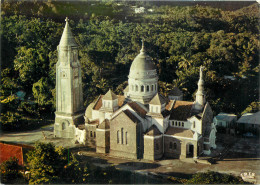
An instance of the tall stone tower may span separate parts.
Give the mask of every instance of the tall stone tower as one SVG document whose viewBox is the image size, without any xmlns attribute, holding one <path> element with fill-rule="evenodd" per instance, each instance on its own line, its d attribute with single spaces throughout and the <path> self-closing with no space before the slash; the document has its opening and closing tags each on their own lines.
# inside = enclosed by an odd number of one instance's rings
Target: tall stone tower
<svg viewBox="0 0 260 185">
<path fill-rule="evenodd" d="M 69 26 L 68 18 L 65 18 L 66 23 L 58 48 L 57 46 L 58 54 L 58 61 L 56 65 L 56 106 L 54 132 L 54 136 L 56 137 L 73 138 L 74 136 L 75 125 L 79 124 L 84 122 L 83 114 L 84 116 L 83 97 L 82 86 L 81 67 L 78 58 L 78 46 L 74 39 L 73 35 Z"/>
<path fill-rule="evenodd" d="M 200 111 L 202 111 L 206 103 L 204 88 L 203 72 L 204 67 L 201 66 L 200 69 L 200 78 L 198 82 L 198 90 L 196 94 L 195 106 L 195 110 L 199 112 Z"/>
</svg>

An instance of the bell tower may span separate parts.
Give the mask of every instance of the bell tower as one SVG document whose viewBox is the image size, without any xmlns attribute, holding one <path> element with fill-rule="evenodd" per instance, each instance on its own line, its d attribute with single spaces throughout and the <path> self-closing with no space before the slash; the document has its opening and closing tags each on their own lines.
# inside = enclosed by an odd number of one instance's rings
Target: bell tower
<svg viewBox="0 0 260 185">
<path fill-rule="evenodd" d="M 206 103 L 205 93 L 204 90 L 204 86 L 203 73 L 204 67 L 201 66 L 200 69 L 200 78 L 198 82 L 198 89 L 196 95 L 195 106 L 195 110 L 200 111 L 202 111 Z"/>
<path fill-rule="evenodd" d="M 54 133 L 55 137 L 74 138 L 74 129 L 76 125 L 84 121 L 83 114 L 84 116 L 83 97 L 82 86 L 81 67 L 78 58 L 78 46 L 74 38 L 69 25 L 68 19 L 66 16 L 66 24 L 59 44 L 57 48 L 58 52 L 58 61 L 56 65 L 56 105 L 55 120 Z"/>
</svg>

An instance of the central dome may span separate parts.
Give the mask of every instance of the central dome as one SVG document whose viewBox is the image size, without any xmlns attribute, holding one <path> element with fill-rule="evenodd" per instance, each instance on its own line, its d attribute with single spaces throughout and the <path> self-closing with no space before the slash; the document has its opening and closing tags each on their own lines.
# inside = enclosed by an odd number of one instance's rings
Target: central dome
<svg viewBox="0 0 260 185">
<path fill-rule="evenodd" d="M 140 54 L 137 55 L 132 64 L 130 68 L 130 72 L 128 77 L 129 91 L 125 93 L 125 97 L 132 101 L 137 101 L 143 104 L 148 104 L 153 96 L 157 93 L 157 88 L 158 78 L 156 70 L 156 67 L 152 61 L 151 56 L 147 55 L 145 51 L 144 45 L 142 42 L 142 49 L 140 50 Z"/>
<path fill-rule="evenodd" d="M 156 71 L 156 68 L 150 56 L 146 54 L 144 46 L 144 44 L 142 44 L 142 49 L 141 49 L 139 54 L 136 57 L 132 63 L 131 68 L 130 66 L 130 71 L 129 76 L 134 78 L 143 77 L 149 74 L 151 74 L 151 72 Z"/>
<path fill-rule="evenodd" d="M 141 54 L 138 54 L 132 63 L 130 70 L 131 71 L 135 70 L 138 71 L 155 70 L 156 68 L 152 61 L 150 56 L 145 53 L 145 51 L 143 51 L 143 48 L 140 53 Z"/>
</svg>

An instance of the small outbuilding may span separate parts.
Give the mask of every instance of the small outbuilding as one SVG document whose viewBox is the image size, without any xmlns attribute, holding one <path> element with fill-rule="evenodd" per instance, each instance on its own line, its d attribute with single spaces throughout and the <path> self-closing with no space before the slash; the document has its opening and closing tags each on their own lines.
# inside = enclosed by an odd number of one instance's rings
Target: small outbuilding
<svg viewBox="0 0 260 185">
<path fill-rule="evenodd" d="M 260 111 L 259 111 L 255 113 L 249 113 L 243 114 L 237 122 L 237 126 L 240 131 L 245 132 L 250 132 L 254 134 L 259 134 L 260 130 Z"/>
</svg>

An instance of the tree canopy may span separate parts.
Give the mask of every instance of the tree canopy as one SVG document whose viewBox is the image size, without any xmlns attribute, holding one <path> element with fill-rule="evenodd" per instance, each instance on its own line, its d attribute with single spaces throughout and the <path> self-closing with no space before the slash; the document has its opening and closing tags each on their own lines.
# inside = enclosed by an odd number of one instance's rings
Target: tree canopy
<svg viewBox="0 0 260 185">
<path fill-rule="evenodd" d="M 81 63 L 83 78 L 84 103 L 85 107 L 90 103 L 100 94 L 104 94 L 110 88 L 119 92 L 125 84 L 131 63 L 139 52 L 141 45 L 141 39 L 145 38 L 146 51 L 152 58 L 157 67 L 162 86 L 160 90 L 166 95 L 170 87 L 177 86 L 184 92 L 184 100 L 193 101 L 193 95 L 196 90 L 200 65 L 205 66 L 205 84 L 207 99 L 210 103 L 215 114 L 222 112 L 241 114 L 252 102 L 258 102 L 259 92 L 259 28 L 259 16 L 258 5 L 254 4 L 234 11 L 228 11 L 213 7 L 196 5 L 197 6 L 158 5 L 158 3 L 108 2 L 97 2 L 93 3 L 87 2 L 54 2 L 50 1 L 44 2 L 13 2 L 3 1 L 2 6 L 1 32 L 2 52 L 1 59 L 2 63 L 1 82 L 1 101 L 5 100 L 10 96 L 20 90 L 26 91 L 26 99 L 35 102 L 26 105 L 38 106 L 34 114 L 42 116 L 42 112 L 46 111 L 54 113 L 55 107 L 55 65 L 57 61 L 57 52 L 56 48 L 59 43 L 64 25 L 65 14 L 69 12 L 70 24 L 72 31 L 79 46 L 79 59 Z M 17 104 L 19 112 L 11 111 L 11 106 L 5 106 L 1 114 L 7 119 L 1 120 L 1 124 L 7 124 L 6 120 L 11 120 L 9 116 L 16 116 L 22 118 L 27 116 L 19 100 Z M 133 5 L 146 7 L 145 13 L 138 14 L 134 13 Z"/>
</svg>

